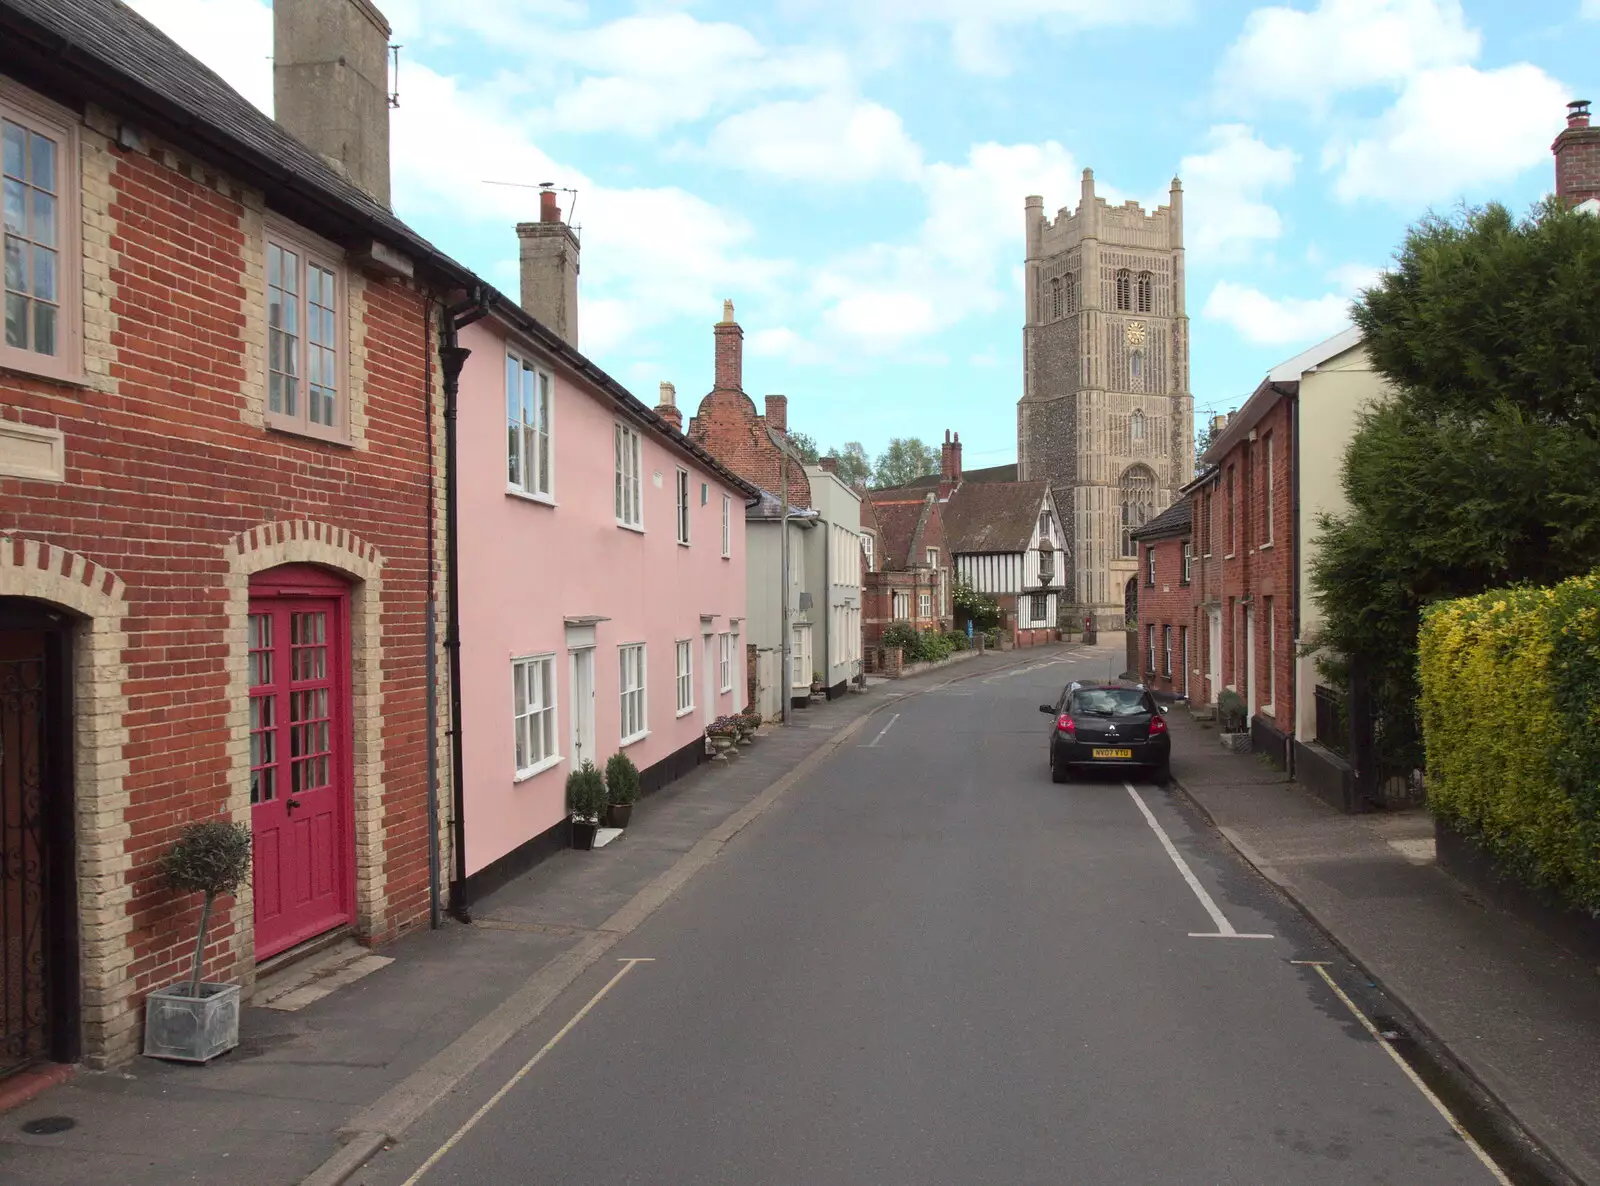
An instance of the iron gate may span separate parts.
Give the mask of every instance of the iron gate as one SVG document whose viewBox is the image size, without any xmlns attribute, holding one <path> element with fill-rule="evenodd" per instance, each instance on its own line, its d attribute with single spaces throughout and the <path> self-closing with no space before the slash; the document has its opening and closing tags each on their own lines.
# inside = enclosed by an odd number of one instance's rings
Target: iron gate
<svg viewBox="0 0 1600 1186">
<path fill-rule="evenodd" d="M 75 961 L 71 939 L 76 900 L 72 889 L 70 785 L 63 777 L 64 639 L 59 620 L 48 614 L 26 613 L 44 628 L 17 628 L 19 615 L 0 602 L 0 1076 L 45 1057 L 65 1062 L 75 1056 L 74 1026 L 64 996 L 75 1002 Z"/>
</svg>

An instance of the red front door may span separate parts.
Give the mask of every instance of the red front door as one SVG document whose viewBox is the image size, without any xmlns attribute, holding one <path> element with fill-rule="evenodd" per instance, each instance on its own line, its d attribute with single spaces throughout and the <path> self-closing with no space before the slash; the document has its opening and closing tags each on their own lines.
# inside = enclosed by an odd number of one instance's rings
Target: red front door
<svg viewBox="0 0 1600 1186">
<path fill-rule="evenodd" d="M 352 919 L 353 837 L 350 694 L 347 587 L 327 574 L 305 566 L 284 566 L 252 580 L 249 621 L 249 659 L 255 936 L 256 958 L 262 960 Z"/>
</svg>

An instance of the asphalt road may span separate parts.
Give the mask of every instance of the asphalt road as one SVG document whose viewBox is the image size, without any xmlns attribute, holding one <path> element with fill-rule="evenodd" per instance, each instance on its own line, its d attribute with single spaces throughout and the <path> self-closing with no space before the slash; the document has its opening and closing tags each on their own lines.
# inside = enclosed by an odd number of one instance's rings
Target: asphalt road
<svg viewBox="0 0 1600 1186">
<path fill-rule="evenodd" d="M 1163 788 L 1111 780 L 1052 786 L 1046 766 L 1046 720 L 1036 709 L 1090 660 L 1054 663 L 961 682 L 886 706 L 853 741 L 762 816 L 616 950 L 626 960 L 601 964 L 356 1179 L 371 1186 L 554 1183 L 568 1184 L 1367 1183 L 1462 1186 L 1496 1179 L 1308 961 L 1326 961 L 1336 980 L 1352 974 L 1283 900 Z"/>
</svg>

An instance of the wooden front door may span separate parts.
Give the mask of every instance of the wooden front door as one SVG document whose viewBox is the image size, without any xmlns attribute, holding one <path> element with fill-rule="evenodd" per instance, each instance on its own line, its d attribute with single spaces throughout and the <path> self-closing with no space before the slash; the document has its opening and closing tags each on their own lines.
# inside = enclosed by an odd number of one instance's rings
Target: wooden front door
<svg viewBox="0 0 1600 1186">
<path fill-rule="evenodd" d="M 67 622 L 62 615 L 35 603 L 0 597 L 0 1077 L 40 1059 L 68 1062 L 77 1057 L 76 903 L 66 674 Z"/>
<path fill-rule="evenodd" d="M 349 621 L 348 586 L 321 570 L 297 565 L 271 570 L 252 580 L 249 621 L 251 801 L 254 838 L 253 875 L 256 959 L 260 961 L 352 919 L 354 870 Z"/>
</svg>

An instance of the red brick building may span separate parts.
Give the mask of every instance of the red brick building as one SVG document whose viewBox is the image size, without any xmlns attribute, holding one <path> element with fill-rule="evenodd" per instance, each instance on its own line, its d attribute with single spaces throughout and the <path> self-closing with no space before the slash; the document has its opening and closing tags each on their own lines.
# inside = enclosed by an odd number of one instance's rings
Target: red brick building
<svg viewBox="0 0 1600 1186">
<path fill-rule="evenodd" d="M 1556 195 L 1569 205 L 1574 206 L 1600 199 L 1600 128 L 1592 127 L 1590 121 L 1589 102 L 1575 101 L 1568 105 L 1567 127 L 1555 138 L 1552 148 L 1555 157 Z"/>
<path fill-rule="evenodd" d="M 1138 546 L 1139 569 L 1137 583 L 1139 661 L 1135 669 L 1144 683 L 1152 689 L 1174 695 L 1190 696 L 1190 674 L 1193 664 L 1195 610 L 1192 585 L 1193 567 L 1191 501 L 1182 497 L 1132 535 Z"/>
<path fill-rule="evenodd" d="M 952 574 L 950 552 L 945 535 L 941 505 L 934 490 L 899 489 L 866 492 L 863 502 L 863 536 L 872 538 L 871 569 L 863 574 L 863 652 L 869 654 L 879 643 L 885 629 L 897 622 L 907 622 L 919 631 L 949 631 L 952 623 Z"/>
<path fill-rule="evenodd" d="M 40 753 L 40 763 L 0 762 L 0 801 L 39 873 L 6 871 L 0 909 L 27 919 L 31 946 L 2 953 L 0 1072 L 34 1057 L 110 1064 L 136 1051 L 143 994 L 185 974 L 200 902 L 167 889 L 157 862 L 188 822 L 223 817 L 250 825 L 255 838 L 252 885 L 219 903 L 206 955 L 208 978 L 252 985 L 259 965 L 316 938 L 348 932 L 374 944 L 428 922 L 450 871 L 430 871 L 430 807 L 447 830 L 450 790 L 441 712 L 443 653 L 428 654 L 431 617 L 442 620 L 442 393 L 433 315 L 441 297 L 473 280 L 388 212 L 382 18 L 358 5 L 363 43 L 336 49 L 379 57 L 377 92 L 356 104 L 383 122 L 383 175 L 344 162 L 360 188 L 115 0 L 0 0 L 0 115 L 7 193 L 6 330 L 0 354 L 0 712 L 0 751 Z"/>
</svg>

